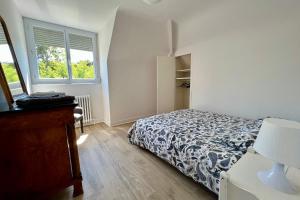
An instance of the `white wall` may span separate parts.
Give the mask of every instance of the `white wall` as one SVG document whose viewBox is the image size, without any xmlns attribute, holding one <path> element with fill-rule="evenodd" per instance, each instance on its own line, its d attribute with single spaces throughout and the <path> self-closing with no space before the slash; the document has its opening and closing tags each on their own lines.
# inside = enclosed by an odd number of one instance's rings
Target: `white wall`
<svg viewBox="0 0 300 200">
<path fill-rule="evenodd" d="M 13 1 L 11 0 L 1 0 L 0 3 L 0 14 L 6 23 L 12 42 L 17 58 L 20 67 L 22 72 L 23 77 L 27 87 L 28 91 L 30 91 L 30 79 L 27 54 L 26 47 L 25 36 L 23 26 L 23 22 L 22 17 L 16 7 Z"/>
<path fill-rule="evenodd" d="M 100 41 L 99 39 L 100 59 L 100 63 L 101 67 L 100 68 L 102 84 L 103 97 L 104 117 L 104 121 L 107 125 L 111 125 L 110 118 L 110 104 L 109 91 L 108 64 L 108 58 L 113 31 L 115 22 L 116 14 L 118 9 L 116 9 L 113 14 L 110 18 L 105 24 L 101 32 Z"/>
<path fill-rule="evenodd" d="M 123 10 L 119 10 L 115 21 L 115 25 L 112 37 L 108 61 L 109 77 L 109 91 L 111 124 L 114 125 L 134 120 L 141 117 L 152 115 L 156 113 L 156 57 L 159 55 L 168 55 L 167 23 L 165 22 L 153 21 L 140 14 L 136 15 L 130 12 Z"/>
<path fill-rule="evenodd" d="M 48 91 L 64 92 L 69 95 L 78 96 L 85 95 L 89 95 L 91 96 L 92 116 L 94 120 L 95 123 L 102 122 L 103 122 L 103 105 L 102 98 L 103 100 L 102 93 L 102 89 L 100 84 L 39 84 L 37 85 L 32 85 L 32 91 L 35 92 L 50 92 Z"/>
<path fill-rule="evenodd" d="M 230 0 L 228 1 L 221 1 L 217 4 L 190 18 L 177 23 L 177 55 L 188 52 L 192 52 L 192 82 L 191 86 L 192 98 L 192 107 L 197 108 L 253 118 L 269 116 L 280 117 L 300 121 L 300 108 L 299 104 L 300 98 L 300 13 L 300 0 L 274 0 L 270 1 L 252 0 Z"/>
</svg>

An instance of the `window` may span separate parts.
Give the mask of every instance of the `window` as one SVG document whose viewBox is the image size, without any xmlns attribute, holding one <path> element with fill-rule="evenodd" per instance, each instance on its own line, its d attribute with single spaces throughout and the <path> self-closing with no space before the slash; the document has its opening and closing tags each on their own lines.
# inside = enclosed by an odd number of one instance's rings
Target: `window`
<svg viewBox="0 0 300 200">
<path fill-rule="evenodd" d="M 88 78 L 93 79 L 95 78 L 95 74 L 94 72 L 95 68 L 93 64 L 93 50 L 92 39 L 88 37 L 78 35 L 74 34 L 69 34 L 70 57 L 71 61 L 72 71 L 72 77 L 75 79 Z"/>
<path fill-rule="evenodd" d="M 71 28 L 30 19 L 24 17 L 25 30 L 29 56 L 32 78 L 33 83 L 65 83 L 88 82 L 96 82 L 98 78 L 98 68 L 96 46 L 96 34 L 94 33 Z"/>
</svg>

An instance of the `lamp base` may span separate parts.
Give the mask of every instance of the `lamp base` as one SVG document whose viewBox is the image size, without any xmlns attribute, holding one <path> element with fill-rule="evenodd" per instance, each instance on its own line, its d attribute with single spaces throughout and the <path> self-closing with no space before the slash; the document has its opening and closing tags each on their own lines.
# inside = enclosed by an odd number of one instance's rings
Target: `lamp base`
<svg viewBox="0 0 300 200">
<path fill-rule="evenodd" d="M 298 192 L 290 183 L 288 179 L 286 178 L 284 170 L 284 165 L 280 163 L 275 163 L 272 167 L 272 169 L 265 171 L 261 171 L 257 173 L 258 178 L 266 185 L 270 186 L 271 187 L 282 192 L 290 194 L 297 194 Z"/>
</svg>

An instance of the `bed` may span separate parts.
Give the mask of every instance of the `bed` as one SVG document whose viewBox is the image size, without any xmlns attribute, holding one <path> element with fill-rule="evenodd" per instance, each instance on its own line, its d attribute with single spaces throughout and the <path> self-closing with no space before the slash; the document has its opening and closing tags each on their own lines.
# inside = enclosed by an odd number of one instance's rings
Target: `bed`
<svg viewBox="0 0 300 200">
<path fill-rule="evenodd" d="M 220 171 L 226 171 L 235 163 L 247 152 L 248 147 L 252 146 L 255 140 L 263 120 L 262 119 L 254 120 L 248 119 L 210 112 L 206 112 L 193 109 L 186 109 L 158 115 L 138 120 L 131 127 L 128 135 L 130 143 L 148 150 L 169 163 L 186 175 L 192 178 L 197 182 L 201 183 L 217 195 L 219 191 Z"/>
</svg>

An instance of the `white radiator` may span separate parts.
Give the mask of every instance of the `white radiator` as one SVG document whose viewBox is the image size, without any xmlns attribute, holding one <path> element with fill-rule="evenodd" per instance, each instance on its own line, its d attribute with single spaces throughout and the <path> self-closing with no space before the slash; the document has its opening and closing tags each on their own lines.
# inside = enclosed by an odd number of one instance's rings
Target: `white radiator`
<svg viewBox="0 0 300 200">
<path fill-rule="evenodd" d="M 83 123 L 88 124 L 86 123 L 90 123 L 92 122 L 92 118 L 91 105 L 90 95 L 84 95 L 82 96 L 75 96 L 75 102 L 78 103 L 78 106 L 82 107 L 83 111 Z"/>
</svg>

